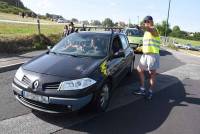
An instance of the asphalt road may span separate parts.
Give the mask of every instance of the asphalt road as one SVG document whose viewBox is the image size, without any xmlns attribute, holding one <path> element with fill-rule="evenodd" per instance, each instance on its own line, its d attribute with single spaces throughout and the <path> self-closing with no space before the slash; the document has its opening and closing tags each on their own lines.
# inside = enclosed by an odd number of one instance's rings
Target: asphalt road
<svg viewBox="0 0 200 134">
<path fill-rule="evenodd" d="M 141 134 L 147 133 L 178 134 L 178 133 L 185 134 L 200 134 L 200 129 L 199 125 L 200 121 L 200 82 L 199 84 L 200 76 L 197 72 L 195 76 L 195 71 L 200 71 L 198 69 L 200 66 L 194 63 L 189 63 L 193 57 L 181 59 L 176 57 L 179 54 L 174 55 L 170 52 L 163 50 L 161 52 L 161 67 L 158 71 L 160 79 L 159 83 L 164 83 L 163 85 L 158 85 L 162 90 L 156 92 L 154 99 L 150 102 L 145 101 L 143 98 L 133 95 L 128 94 L 128 92 L 120 96 L 122 89 L 126 89 L 130 85 L 138 84 L 138 77 L 135 71 L 131 76 L 127 76 L 121 83 L 113 96 L 113 105 L 108 112 L 102 114 L 88 113 L 78 113 L 53 115 L 32 111 L 18 103 L 14 98 L 12 93 L 11 86 L 12 80 L 16 70 L 0 73 L 0 132 L 3 133 L 82 133 L 107 134 L 115 133 L 134 134 L 132 133 Z M 179 70 L 184 70 L 190 68 L 194 73 L 180 74 Z M 138 63 L 140 55 L 137 55 L 135 65 L 135 67 Z M 165 84 L 172 82 L 166 86 L 162 86 Z M 132 101 L 125 101 L 128 99 Z"/>
</svg>

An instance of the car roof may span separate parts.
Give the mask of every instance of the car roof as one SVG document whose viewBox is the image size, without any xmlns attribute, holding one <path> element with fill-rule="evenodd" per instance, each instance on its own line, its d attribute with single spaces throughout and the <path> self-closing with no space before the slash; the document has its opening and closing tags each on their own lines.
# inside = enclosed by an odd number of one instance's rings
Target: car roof
<svg viewBox="0 0 200 134">
<path fill-rule="evenodd" d="M 81 31 L 77 33 L 82 34 L 86 34 L 90 35 L 94 34 L 98 34 L 111 35 L 112 33 L 111 31 Z M 113 36 L 120 35 L 124 35 L 124 33 L 113 32 L 113 35 Z"/>
<path fill-rule="evenodd" d="M 124 30 L 138 30 L 140 29 L 134 28 L 127 28 Z"/>
</svg>

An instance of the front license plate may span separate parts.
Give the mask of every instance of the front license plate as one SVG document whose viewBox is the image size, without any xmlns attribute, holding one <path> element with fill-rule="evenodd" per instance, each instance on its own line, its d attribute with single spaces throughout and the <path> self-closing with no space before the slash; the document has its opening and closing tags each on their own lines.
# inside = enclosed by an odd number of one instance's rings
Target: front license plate
<svg viewBox="0 0 200 134">
<path fill-rule="evenodd" d="M 45 96 L 38 95 L 28 92 L 24 91 L 23 93 L 23 97 L 28 99 L 36 101 L 47 104 L 49 103 L 49 98 Z"/>
</svg>

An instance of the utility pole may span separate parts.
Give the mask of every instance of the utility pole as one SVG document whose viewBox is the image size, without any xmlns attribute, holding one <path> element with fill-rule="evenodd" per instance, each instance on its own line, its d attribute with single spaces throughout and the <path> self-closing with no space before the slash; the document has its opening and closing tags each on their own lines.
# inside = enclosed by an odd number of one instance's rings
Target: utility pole
<svg viewBox="0 0 200 134">
<path fill-rule="evenodd" d="M 16 0 L 16 7 L 19 7 L 21 5 L 19 3 L 21 2 L 18 0 Z"/>
<path fill-rule="evenodd" d="M 18 7 L 18 0 L 16 0 L 16 7 Z"/>
<path fill-rule="evenodd" d="M 40 20 L 38 15 L 37 17 L 37 24 L 38 34 L 40 35 L 41 34 L 40 29 Z"/>
<path fill-rule="evenodd" d="M 165 44 L 166 46 L 167 37 L 167 33 L 169 22 L 168 23 L 169 19 L 170 12 L 171 4 L 171 0 L 169 0 L 168 10 L 167 21 L 166 27 L 165 30 Z"/>
<path fill-rule="evenodd" d="M 140 26 L 139 17 L 140 16 L 137 16 L 138 20 L 138 26 Z"/>
</svg>

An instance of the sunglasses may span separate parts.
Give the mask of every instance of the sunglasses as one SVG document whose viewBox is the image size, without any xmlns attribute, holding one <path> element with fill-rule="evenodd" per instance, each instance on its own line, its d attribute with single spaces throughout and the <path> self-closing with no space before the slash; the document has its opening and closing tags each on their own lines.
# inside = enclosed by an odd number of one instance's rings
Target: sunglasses
<svg viewBox="0 0 200 134">
<path fill-rule="evenodd" d="M 145 23 L 149 23 L 151 22 L 147 20 L 145 21 L 143 22 Z"/>
</svg>

